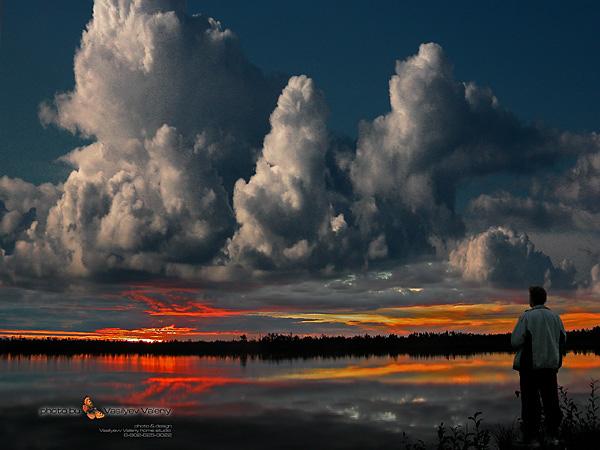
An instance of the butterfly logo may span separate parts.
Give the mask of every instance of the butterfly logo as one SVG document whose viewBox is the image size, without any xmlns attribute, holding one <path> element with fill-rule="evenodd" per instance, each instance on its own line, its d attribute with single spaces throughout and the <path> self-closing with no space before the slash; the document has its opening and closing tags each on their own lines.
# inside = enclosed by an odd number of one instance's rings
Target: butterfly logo
<svg viewBox="0 0 600 450">
<path fill-rule="evenodd" d="M 105 417 L 105 414 L 95 407 L 89 396 L 85 396 L 82 407 L 83 411 L 85 412 L 89 419 L 93 419 L 97 418 L 100 419 Z"/>
</svg>

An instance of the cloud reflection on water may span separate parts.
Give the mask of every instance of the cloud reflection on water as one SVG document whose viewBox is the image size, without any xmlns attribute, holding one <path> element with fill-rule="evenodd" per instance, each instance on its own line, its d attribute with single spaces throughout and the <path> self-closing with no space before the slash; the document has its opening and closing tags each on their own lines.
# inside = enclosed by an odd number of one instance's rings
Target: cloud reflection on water
<svg viewBox="0 0 600 450">
<path fill-rule="evenodd" d="M 360 358 L 318 358 L 302 360 L 264 361 L 249 358 L 243 365 L 239 359 L 184 356 L 158 356 L 142 355 L 51 357 L 40 356 L 24 357 L 7 356 L 0 360 L 3 375 L 0 384 L 0 393 L 4 400 L 2 409 L 14 407 L 34 409 L 42 405 L 78 405 L 83 395 L 91 395 L 100 407 L 135 406 L 161 406 L 173 408 L 173 415 L 168 419 L 203 422 L 221 419 L 256 422 L 260 418 L 283 414 L 312 418 L 323 415 L 353 427 L 359 424 L 387 433 L 398 433 L 405 431 L 414 436 L 434 438 L 436 427 L 442 422 L 452 426 L 465 423 L 467 417 L 478 411 L 484 411 L 484 422 L 489 425 L 511 425 L 520 414 L 520 405 L 514 393 L 518 388 L 518 374 L 512 370 L 512 354 L 495 354 L 470 356 L 415 358 L 409 356 Z M 565 359 L 565 366 L 559 374 L 559 380 L 582 405 L 591 378 L 600 378 L 600 356 L 569 353 Z"/>
</svg>

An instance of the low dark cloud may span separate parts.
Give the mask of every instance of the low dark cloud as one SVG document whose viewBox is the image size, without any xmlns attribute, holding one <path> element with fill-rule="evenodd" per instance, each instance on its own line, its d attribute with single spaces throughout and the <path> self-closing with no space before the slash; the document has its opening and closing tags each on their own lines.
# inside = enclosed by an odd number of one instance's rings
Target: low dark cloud
<svg viewBox="0 0 600 450">
<path fill-rule="evenodd" d="M 558 202 L 557 203 L 528 197 L 518 197 L 506 192 L 498 192 L 492 195 L 481 195 L 469 203 L 467 212 L 471 218 L 470 226 L 478 228 L 494 224 L 502 226 L 512 226 L 518 229 L 525 229 L 534 231 L 549 232 L 590 231 L 599 229 L 600 223 L 600 214 L 596 213 L 572 203 Z"/>
</svg>

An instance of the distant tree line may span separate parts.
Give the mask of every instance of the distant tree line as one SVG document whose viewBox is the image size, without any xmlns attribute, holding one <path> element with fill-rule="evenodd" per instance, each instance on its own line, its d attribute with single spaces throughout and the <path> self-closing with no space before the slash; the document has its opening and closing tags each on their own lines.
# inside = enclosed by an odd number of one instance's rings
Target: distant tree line
<svg viewBox="0 0 600 450">
<path fill-rule="evenodd" d="M 363 356 L 394 356 L 404 354 L 415 356 L 440 356 L 465 355 L 495 352 L 512 352 L 510 341 L 510 333 L 502 334 L 479 334 L 448 331 L 440 333 L 421 332 L 403 336 L 393 334 L 372 336 L 367 334 L 351 337 L 322 335 L 318 337 L 308 336 L 302 337 L 291 334 L 270 333 L 254 339 L 249 339 L 244 335 L 233 341 L 185 341 L 177 340 L 151 343 L 104 340 L 61 339 L 55 338 L 35 339 L 16 337 L 0 339 L 0 354 L 10 354 L 31 355 L 37 354 L 54 355 L 77 355 L 81 354 L 98 355 L 131 354 L 172 355 L 189 355 L 269 359 L 273 360 L 297 358 Z M 566 350 L 600 353 L 600 326 L 589 330 L 568 331 Z"/>
</svg>

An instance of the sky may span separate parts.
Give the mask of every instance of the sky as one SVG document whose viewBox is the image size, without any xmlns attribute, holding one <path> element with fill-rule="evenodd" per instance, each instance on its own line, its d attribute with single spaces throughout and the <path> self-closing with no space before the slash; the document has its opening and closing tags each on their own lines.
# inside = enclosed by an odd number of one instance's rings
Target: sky
<svg viewBox="0 0 600 450">
<path fill-rule="evenodd" d="M 509 332 L 527 305 L 527 286 L 537 284 L 548 288 L 550 306 L 561 314 L 567 329 L 594 327 L 600 320 L 600 136 L 600 104 L 597 9 L 593 2 L 533 2 L 505 5 L 483 2 L 379 2 L 98 0 L 60 2 L 4 2 L 1 12 L 0 77 L 0 335 L 151 339 L 228 339 L 272 333 L 308 335 L 405 334 L 424 331 Z"/>
</svg>

